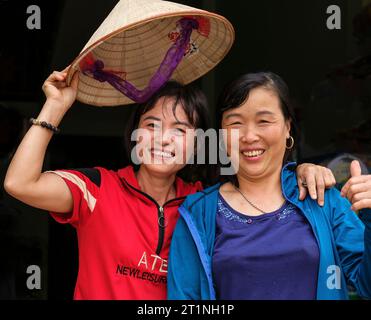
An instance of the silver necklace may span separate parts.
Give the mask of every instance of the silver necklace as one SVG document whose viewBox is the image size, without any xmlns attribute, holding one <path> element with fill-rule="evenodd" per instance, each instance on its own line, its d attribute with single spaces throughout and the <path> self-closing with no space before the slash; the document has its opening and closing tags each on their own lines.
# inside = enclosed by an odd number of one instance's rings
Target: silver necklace
<svg viewBox="0 0 371 320">
<path fill-rule="evenodd" d="M 250 201 L 249 201 L 239 188 L 237 188 L 234 184 L 233 186 L 241 195 L 252 207 L 264 214 L 266 213 L 266 212 L 262 210 L 255 205 Z"/>
<path fill-rule="evenodd" d="M 242 192 L 241 190 L 234 185 L 233 186 L 241 195 L 252 207 L 264 214 L 266 214 L 266 212 L 262 210 L 255 205 L 250 201 L 247 198 Z M 284 198 L 284 201 L 280 207 L 284 206 L 283 205 L 286 201 Z"/>
</svg>

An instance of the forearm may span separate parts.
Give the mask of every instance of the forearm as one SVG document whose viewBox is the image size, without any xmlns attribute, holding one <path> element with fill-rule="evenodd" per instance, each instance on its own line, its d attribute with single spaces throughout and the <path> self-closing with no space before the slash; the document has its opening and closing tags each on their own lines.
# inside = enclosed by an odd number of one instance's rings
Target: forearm
<svg viewBox="0 0 371 320">
<path fill-rule="evenodd" d="M 53 133 L 52 131 L 37 125 L 33 125 L 27 132 L 14 155 L 7 172 L 4 185 L 7 191 L 11 193 L 16 193 L 21 191 L 21 189 L 25 189 L 37 182 L 41 175 L 42 169 L 47 147 L 52 137 Z M 58 127 L 65 113 L 64 111 L 54 108 L 51 102 L 47 101 L 44 105 L 37 119 L 53 124 L 53 125 Z"/>
</svg>

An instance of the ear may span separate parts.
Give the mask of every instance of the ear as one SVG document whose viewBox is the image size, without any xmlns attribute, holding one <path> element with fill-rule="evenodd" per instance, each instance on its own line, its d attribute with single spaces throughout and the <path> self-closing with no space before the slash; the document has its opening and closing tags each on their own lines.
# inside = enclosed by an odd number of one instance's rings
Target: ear
<svg viewBox="0 0 371 320">
<path fill-rule="evenodd" d="M 291 126 L 291 119 L 289 119 L 285 121 L 285 127 L 287 132 L 286 134 L 286 138 L 287 140 L 290 136 Z"/>
</svg>

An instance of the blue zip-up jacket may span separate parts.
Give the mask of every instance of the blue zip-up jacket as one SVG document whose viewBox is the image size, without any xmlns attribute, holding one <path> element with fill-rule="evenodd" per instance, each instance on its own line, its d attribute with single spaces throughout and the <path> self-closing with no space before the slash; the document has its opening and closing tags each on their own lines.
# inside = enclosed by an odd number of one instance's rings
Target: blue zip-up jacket
<svg viewBox="0 0 371 320">
<path fill-rule="evenodd" d="M 296 163 L 289 163 L 281 171 L 281 181 L 283 194 L 287 201 L 299 208 L 301 213 L 306 217 L 312 228 L 320 250 L 320 256 L 317 285 L 317 299 L 324 300 L 331 300 L 348 299 L 347 283 L 352 285 L 360 296 L 366 298 L 371 299 L 371 209 L 361 210 L 359 217 L 350 209 L 351 205 L 349 201 L 341 196 L 338 190 L 334 188 L 325 191 L 325 204 L 322 208 L 315 201 L 308 197 L 303 201 L 298 200 L 299 196 L 295 169 Z M 179 209 L 180 216 L 174 232 L 171 244 L 168 265 L 168 299 L 201 300 L 212 300 L 216 299 L 212 273 L 212 259 L 214 248 L 217 202 L 220 183 L 201 192 L 188 196 L 183 204 Z"/>
</svg>

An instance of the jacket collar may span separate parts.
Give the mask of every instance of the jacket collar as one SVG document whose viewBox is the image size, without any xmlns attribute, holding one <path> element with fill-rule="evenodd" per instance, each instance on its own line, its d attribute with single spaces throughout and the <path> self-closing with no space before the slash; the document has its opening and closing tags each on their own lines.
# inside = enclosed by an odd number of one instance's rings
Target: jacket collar
<svg viewBox="0 0 371 320">
<path fill-rule="evenodd" d="M 299 201 L 299 190 L 297 182 L 296 173 L 297 163 L 295 162 L 290 162 L 286 164 L 282 167 L 281 174 L 281 186 L 284 197 L 288 200 L 292 201 L 296 205 L 300 207 L 302 206 L 302 202 Z"/>
<path fill-rule="evenodd" d="M 135 196 L 140 197 L 142 200 L 154 202 L 149 199 L 149 195 L 142 191 L 137 180 L 133 166 L 128 166 L 117 171 L 119 178 L 123 181 L 123 185 L 131 192 L 135 194 Z M 180 177 L 176 177 L 175 183 L 176 189 L 176 199 L 180 198 L 183 201 L 185 197 L 189 195 L 198 191 L 202 190 L 202 185 L 200 182 L 192 183 L 188 183 L 184 182 Z"/>
<path fill-rule="evenodd" d="M 289 162 L 282 167 L 281 172 L 281 185 L 283 192 L 285 198 L 290 200 L 294 202 L 295 204 L 299 203 L 298 199 L 299 195 L 299 192 L 297 184 L 296 173 L 297 162 Z M 185 205 L 183 205 L 189 209 L 200 200 L 206 197 L 207 201 L 214 197 L 218 193 L 222 183 L 218 183 L 202 191 L 195 194 L 189 196 Z"/>
</svg>

